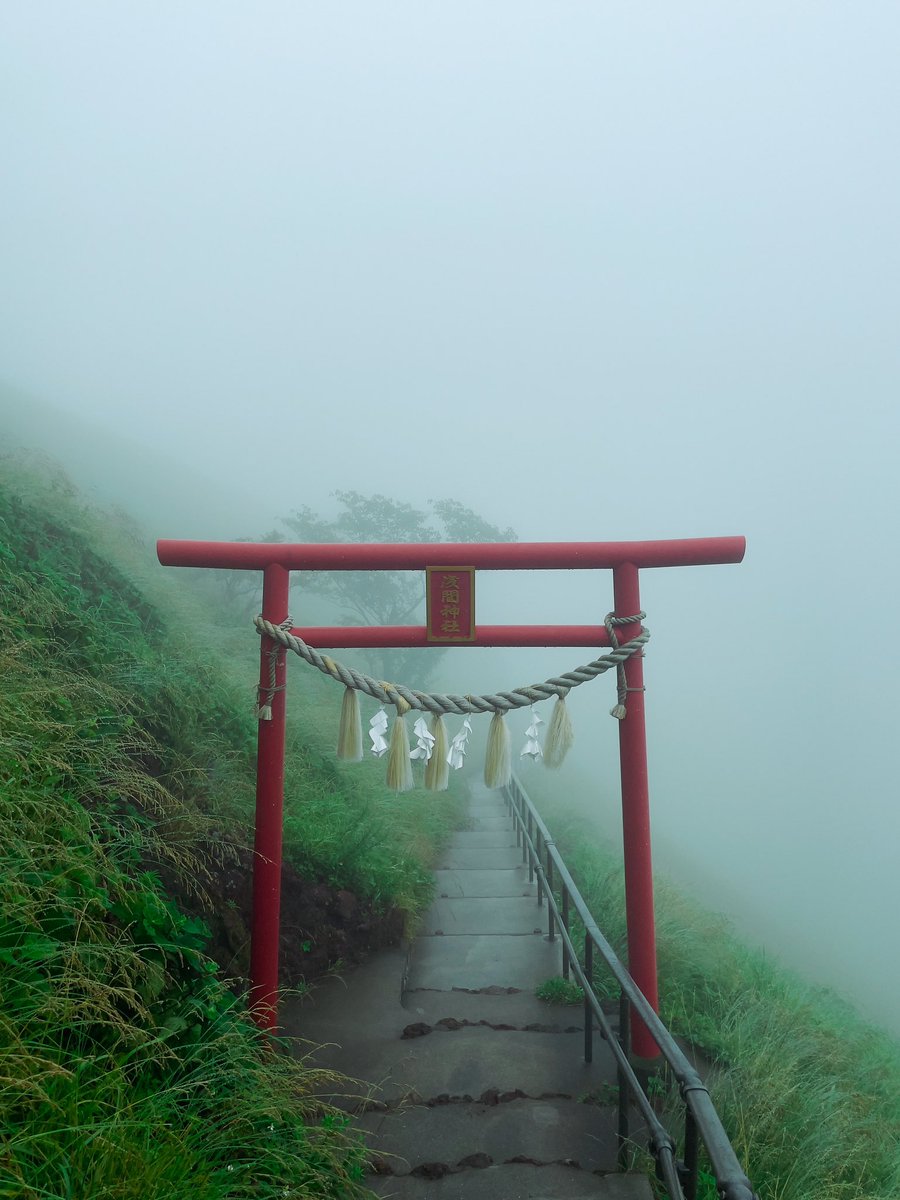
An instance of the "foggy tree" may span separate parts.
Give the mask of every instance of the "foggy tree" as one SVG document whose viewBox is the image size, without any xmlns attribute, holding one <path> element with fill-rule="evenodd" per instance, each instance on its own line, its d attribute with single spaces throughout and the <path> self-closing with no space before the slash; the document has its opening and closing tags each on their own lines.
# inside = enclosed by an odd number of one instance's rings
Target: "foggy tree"
<svg viewBox="0 0 900 1200">
<path fill-rule="evenodd" d="M 509 542 L 518 540 L 513 528 L 501 528 L 455 499 L 429 500 L 425 509 L 379 494 L 367 495 L 352 490 L 333 492 L 339 508 L 335 516 L 326 516 L 305 504 L 279 521 L 285 530 L 276 529 L 254 540 L 272 542 L 352 543 L 433 542 Z M 338 571 L 334 572 L 295 572 L 295 577 L 301 596 L 315 596 L 322 604 L 316 616 L 319 623 L 363 625 L 399 625 L 424 622 L 424 583 L 422 571 L 394 571 L 360 572 Z M 432 676 L 445 650 L 436 646 L 427 650 L 365 651 L 372 673 L 416 686 Z M 260 584 L 253 572 L 227 572 L 226 591 L 230 603 L 259 612 Z"/>
<path fill-rule="evenodd" d="M 340 504 L 336 516 L 329 518 L 304 505 L 282 520 L 291 540 L 322 543 L 457 542 L 514 542 L 518 535 L 510 528 L 499 528 L 455 499 L 428 500 L 426 510 L 379 494 L 367 495 L 351 490 L 332 493 Z M 303 573 L 301 586 L 333 607 L 335 622 L 372 625 L 401 625 L 424 621 L 424 587 L 422 571 L 344 572 Z M 428 650 L 369 651 L 382 673 L 407 683 L 406 674 L 414 671 L 420 683 L 432 675 L 444 650 L 436 647 Z"/>
<path fill-rule="evenodd" d="M 320 543 L 427 542 L 507 542 L 517 540 L 511 528 L 501 529 L 455 500 L 430 500 L 428 512 L 378 494 L 367 496 L 355 491 L 338 491 L 333 493 L 340 505 L 338 514 L 329 520 L 304 505 L 282 521 L 295 541 Z M 424 606 L 424 592 L 421 572 L 379 571 L 375 572 L 317 572 L 303 577 L 303 587 L 341 607 L 341 620 L 380 625 L 409 624 Z"/>
</svg>

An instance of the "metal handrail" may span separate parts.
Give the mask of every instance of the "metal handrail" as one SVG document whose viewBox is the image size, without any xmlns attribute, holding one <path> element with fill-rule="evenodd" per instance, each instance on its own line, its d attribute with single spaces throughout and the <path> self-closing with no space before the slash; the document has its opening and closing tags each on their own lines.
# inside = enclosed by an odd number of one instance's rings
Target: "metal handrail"
<svg viewBox="0 0 900 1200">
<path fill-rule="evenodd" d="M 695 1200 L 699 1169 L 699 1142 L 705 1146 L 721 1200 L 758 1200 L 729 1140 L 705 1084 L 640 990 L 593 919 L 546 825 L 518 779 L 514 777 L 504 790 L 516 825 L 517 845 L 521 845 L 531 881 L 537 878 L 539 904 L 545 894 L 548 905 L 548 936 L 554 941 L 557 929 L 563 944 L 563 973 L 566 978 L 571 970 L 583 991 L 585 1012 L 584 1061 L 592 1060 L 594 1018 L 615 1057 L 619 1082 L 618 1157 L 620 1170 L 626 1165 L 629 1093 L 649 1129 L 649 1148 L 655 1160 L 658 1175 L 671 1200 Z M 630 1027 L 629 1010 L 636 1012 L 646 1026 L 677 1081 L 685 1109 L 684 1160 L 678 1160 L 675 1142 L 661 1123 L 629 1060 Z M 616 1036 L 593 988 L 593 962 L 595 949 L 620 985 L 620 1029 Z M 584 969 L 569 932 L 569 910 L 573 906 L 585 929 Z M 557 903 L 553 887 L 559 887 L 562 904 Z"/>
</svg>

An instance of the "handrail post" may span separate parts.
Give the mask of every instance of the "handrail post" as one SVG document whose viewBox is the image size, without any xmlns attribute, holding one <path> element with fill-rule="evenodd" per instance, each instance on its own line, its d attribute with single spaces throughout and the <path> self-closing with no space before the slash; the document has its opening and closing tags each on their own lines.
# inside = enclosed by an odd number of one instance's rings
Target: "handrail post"
<svg viewBox="0 0 900 1200">
<path fill-rule="evenodd" d="M 548 847 L 547 852 L 547 880 L 548 902 L 548 940 L 553 942 L 556 938 L 553 908 L 549 901 L 549 897 L 553 897 L 554 879 L 554 875 L 553 860 Z"/>
<path fill-rule="evenodd" d="M 539 907 L 543 904 L 543 873 L 541 869 L 542 862 L 543 836 L 539 828 L 537 836 L 536 845 L 537 863 L 538 867 L 537 876 L 537 903 Z"/>
<path fill-rule="evenodd" d="M 527 838 L 525 844 L 525 850 L 529 871 L 529 883 L 534 883 L 534 862 L 528 844 Z M 529 807 L 527 818 L 527 828 L 528 838 L 533 843 L 534 838 L 533 821 L 533 815 Z"/>
<path fill-rule="evenodd" d="M 620 1064 L 617 1068 L 618 1096 L 617 1154 L 617 1163 L 620 1171 L 627 1170 L 627 1148 L 629 1137 L 629 1104 L 628 1081 Z M 630 1058 L 631 1047 L 630 1006 L 623 990 L 619 998 L 619 1041 L 626 1058 Z"/>
<path fill-rule="evenodd" d="M 584 1002 L 584 1059 L 586 1063 L 591 1063 L 593 1058 L 593 1012 L 586 992 Z M 587 981 L 592 984 L 593 980 L 593 956 L 594 944 L 590 933 L 586 928 L 584 946 L 584 971 Z"/>
<path fill-rule="evenodd" d="M 629 973 L 654 1010 L 658 1012 L 658 995 L 650 827 L 649 801 L 642 657 L 637 653 L 626 660 L 624 669 L 627 694 L 626 715 L 619 723 L 620 759 Z M 638 567 L 629 563 L 614 568 L 614 603 L 616 616 L 629 616 L 641 611 Z M 633 1025 L 633 1049 L 637 1057 L 649 1060 L 658 1057 L 659 1049 L 643 1022 L 635 1013 Z M 620 642 L 625 643 L 639 633 L 640 621 L 619 627 Z"/>
<path fill-rule="evenodd" d="M 568 934 L 570 931 L 570 895 L 567 887 L 563 883 L 562 890 L 562 924 Z M 569 979 L 570 971 L 570 963 L 568 950 L 564 941 L 562 953 L 562 974 L 564 979 Z"/>
<path fill-rule="evenodd" d="M 271 710 L 271 719 L 258 721 L 256 812 L 253 868 L 251 954 L 250 974 L 251 988 L 250 1003 L 254 1019 L 264 1030 L 275 1031 L 277 1020 L 284 774 L 286 694 L 286 650 L 270 638 L 262 637 L 260 647 L 260 703 L 265 696 Z M 273 624 L 281 624 L 288 616 L 290 572 L 279 565 L 269 565 L 264 570 L 262 615 Z M 275 691 L 269 696 L 271 654 L 275 665 Z"/>
<path fill-rule="evenodd" d="M 684 1172 L 683 1187 L 685 1200 L 695 1200 L 698 1182 L 699 1152 L 699 1141 L 697 1123 L 690 1109 L 686 1104 L 685 1109 L 684 1160 Z"/>
</svg>

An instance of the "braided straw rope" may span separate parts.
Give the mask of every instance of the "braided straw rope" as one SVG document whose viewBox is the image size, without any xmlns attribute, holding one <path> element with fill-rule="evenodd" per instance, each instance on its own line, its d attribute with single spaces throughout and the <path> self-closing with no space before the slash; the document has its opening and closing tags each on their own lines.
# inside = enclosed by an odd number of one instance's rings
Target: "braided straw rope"
<svg viewBox="0 0 900 1200">
<path fill-rule="evenodd" d="M 258 615 L 253 621 L 257 631 L 290 650 L 328 676 L 383 703 L 396 705 L 401 714 L 412 709 L 440 715 L 505 712 L 555 696 L 563 699 L 570 690 L 614 668 L 621 668 L 626 660 L 642 651 L 651 635 L 643 625 L 640 632 L 623 646 L 618 646 L 613 627 L 642 621 L 646 614 L 641 612 L 633 616 L 619 617 L 608 614 L 605 621 L 614 648 L 612 652 L 574 670 L 538 683 L 503 692 L 477 696 L 419 692 L 402 685 L 377 680 L 323 655 L 290 632 L 291 620 L 277 626 Z M 274 657 L 272 663 L 272 682 L 274 686 Z"/>
</svg>

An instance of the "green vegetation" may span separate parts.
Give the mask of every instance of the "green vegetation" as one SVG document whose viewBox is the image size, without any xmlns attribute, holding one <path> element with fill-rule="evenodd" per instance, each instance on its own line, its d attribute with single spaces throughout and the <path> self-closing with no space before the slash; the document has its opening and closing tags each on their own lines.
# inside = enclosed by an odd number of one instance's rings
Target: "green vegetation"
<svg viewBox="0 0 900 1200">
<path fill-rule="evenodd" d="M 224 658 L 233 630 L 209 628 L 207 608 L 159 570 L 134 527 L 90 512 L 58 473 L 41 476 L 6 462 L 0 484 L 0 910 L 0 1196 L 37 1200 L 77 1197 L 214 1200 L 221 1197 L 350 1196 L 361 1190 L 361 1153 L 342 1116 L 313 1096 L 324 1077 L 288 1055 L 266 1053 L 240 999 L 225 985 L 206 953 L 207 929 L 185 904 L 201 911 L 215 903 L 222 871 L 246 856 L 253 799 L 255 634 L 242 630 L 242 657 Z M 306 734 L 335 700 L 303 688 L 306 714 L 290 728 L 285 855 L 306 878 L 353 890 L 373 913 L 401 904 L 412 911 L 428 898 L 428 865 L 440 838 L 457 820 L 457 800 L 425 805 L 420 794 L 390 796 L 370 768 L 341 770 L 318 749 L 325 734 Z"/>
<path fill-rule="evenodd" d="M 711 1094 L 736 1150 L 762 1200 L 887 1200 L 900 1195 L 900 1047 L 887 1035 L 867 1025 L 835 993 L 809 985 L 737 939 L 724 919 L 703 910 L 670 885 L 657 881 L 657 919 L 661 1016 L 670 1029 L 700 1048 L 713 1065 L 708 1078 Z M 602 848 L 581 820 L 554 803 L 541 802 L 542 811 L 591 910 L 619 955 L 626 955 L 623 871 L 618 856 Z M 700 1200 L 716 1196 L 710 1176 Z M 577 945 L 583 933 L 573 921 Z M 598 984 L 610 982 L 598 969 Z"/>
<path fill-rule="evenodd" d="M 549 978 L 539 985 L 535 992 L 537 998 L 547 1003 L 569 1005 L 577 1005 L 583 1003 L 584 995 L 580 986 L 571 980 L 559 976 Z"/>
</svg>

